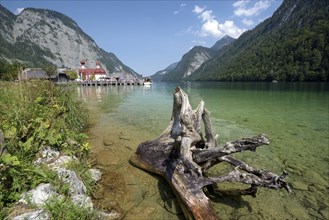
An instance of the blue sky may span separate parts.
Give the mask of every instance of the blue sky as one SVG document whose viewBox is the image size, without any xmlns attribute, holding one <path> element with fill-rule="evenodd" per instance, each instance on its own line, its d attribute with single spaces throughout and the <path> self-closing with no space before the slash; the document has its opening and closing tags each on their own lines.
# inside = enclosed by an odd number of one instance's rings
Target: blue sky
<svg viewBox="0 0 329 220">
<path fill-rule="evenodd" d="M 123 0 L 119 1 L 105 0 L 100 1 L 70 0 L 36 0 L 32 1 L 26 0 L 19 1 L 13 0 L 1 0 L 1 4 L 15 14 L 19 13 L 24 8 L 30 7 L 56 10 L 74 19 L 84 32 L 94 39 L 98 46 L 107 51 L 113 53 L 125 64 L 144 76 L 151 75 L 177 61 L 194 46 L 201 46 L 210 47 L 218 40 L 227 35 L 237 38 L 245 31 L 252 29 L 262 21 L 271 16 L 276 9 L 282 4 L 282 0 L 243 0 L 238 1 L 228 0 L 206 1 L 191 1 L 159 0 L 131 1 Z"/>
</svg>

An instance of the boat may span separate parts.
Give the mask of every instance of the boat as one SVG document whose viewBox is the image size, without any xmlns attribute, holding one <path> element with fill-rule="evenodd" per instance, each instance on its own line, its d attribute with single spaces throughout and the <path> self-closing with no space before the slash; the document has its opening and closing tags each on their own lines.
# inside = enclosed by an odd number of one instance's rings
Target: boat
<svg viewBox="0 0 329 220">
<path fill-rule="evenodd" d="M 152 79 L 148 77 L 149 78 L 144 78 L 143 86 L 144 85 L 145 86 L 149 86 L 153 84 Z"/>
</svg>

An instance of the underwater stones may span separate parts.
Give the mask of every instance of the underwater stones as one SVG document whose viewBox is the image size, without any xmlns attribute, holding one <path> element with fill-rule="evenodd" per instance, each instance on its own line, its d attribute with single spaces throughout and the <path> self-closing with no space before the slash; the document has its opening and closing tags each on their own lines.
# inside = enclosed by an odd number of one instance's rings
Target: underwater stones
<svg viewBox="0 0 329 220">
<path fill-rule="evenodd" d="M 102 176 L 102 173 L 97 169 L 89 169 L 89 173 L 90 173 L 92 179 L 96 182 L 100 181 Z"/>
<path fill-rule="evenodd" d="M 297 190 L 308 191 L 308 185 L 302 182 L 299 181 L 295 181 L 291 183 L 293 189 Z"/>
<path fill-rule="evenodd" d="M 113 139 L 108 137 L 105 137 L 103 140 L 103 145 L 106 146 L 110 146 L 114 144 Z"/>
<path fill-rule="evenodd" d="M 317 190 L 314 186 L 310 185 L 308 187 L 308 191 L 312 192 L 316 192 Z"/>
<path fill-rule="evenodd" d="M 329 208 L 327 207 L 324 208 L 319 211 L 319 212 L 324 218 L 325 219 L 329 219 Z"/>
<path fill-rule="evenodd" d="M 317 190 L 322 191 L 326 191 L 326 187 L 322 185 L 316 184 L 310 184 L 310 185 L 315 187 Z"/>
<path fill-rule="evenodd" d="M 144 205 L 146 206 L 142 206 L 136 207 L 131 211 L 127 217 L 127 219 L 145 219 L 147 216 L 151 216 L 157 210 L 153 207 L 149 206 Z"/>
<path fill-rule="evenodd" d="M 27 192 L 23 194 L 21 199 L 18 201 L 25 204 L 29 204 L 36 205 L 38 206 L 43 205 L 50 199 L 58 196 L 58 194 L 55 189 L 51 184 L 47 183 L 48 184 L 42 184 L 38 185 L 38 187 Z"/>
<path fill-rule="evenodd" d="M 284 206 L 286 211 L 294 217 L 294 219 L 310 219 L 310 217 L 307 212 L 306 212 L 304 207 L 300 206 L 299 204 L 294 202 L 289 202 L 291 203 L 286 203 Z"/>
<path fill-rule="evenodd" d="M 308 171 L 304 173 L 304 178 L 310 183 L 322 185 L 327 187 L 328 185 L 329 187 L 328 181 L 327 181 L 319 174 L 313 171 Z"/>
<path fill-rule="evenodd" d="M 286 167 L 287 166 L 292 169 L 300 172 L 304 172 L 306 169 L 307 171 L 307 169 L 299 164 L 290 163 L 286 163 Z"/>
<path fill-rule="evenodd" d="M 164 203 L 164 208 L 169 212 L 176 215 L 180 215 L 183 214 L 183 211 L 182 211 L 178 202 L 176 198 L 169 198 L 171 199 L 167 199 Z"/>
</svg>

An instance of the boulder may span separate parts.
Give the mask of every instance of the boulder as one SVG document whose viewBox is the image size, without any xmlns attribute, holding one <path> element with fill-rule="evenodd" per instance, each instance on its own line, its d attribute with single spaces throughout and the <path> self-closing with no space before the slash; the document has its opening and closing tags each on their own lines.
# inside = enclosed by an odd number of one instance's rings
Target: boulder
<svg viewBox="0 0 329 220">
<path fill-rule="evenodd" d="M 58 194 L 55 189 L 51 184 L 47 183 L 48 184 L 41 184 L 37 186 L 37 188 L 31 190 L 23 194 L 20 200 L 18 201 L 24 204 L 30 204 L 38 206 L 42 206 L 43 205 L 50 199 L 58 196 Z"/>
</svg>

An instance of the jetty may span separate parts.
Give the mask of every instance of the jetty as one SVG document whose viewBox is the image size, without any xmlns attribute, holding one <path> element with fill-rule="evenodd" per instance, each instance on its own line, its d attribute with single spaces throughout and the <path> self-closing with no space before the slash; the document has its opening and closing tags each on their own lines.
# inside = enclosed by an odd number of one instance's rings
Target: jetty
<svg viewBox="0 0 329 220">
<path fill-rule="evenodd" d="M 86 86 L 111 86 L 128 85 L 144 85 L 144 80 L 139 79 L 131 80 L 119 79 L 115 80 L 111 79 L 100 79 L 98 80 L 83 80 L 77 81 L 78 86 L 79 85 Z"/>
</svg>

